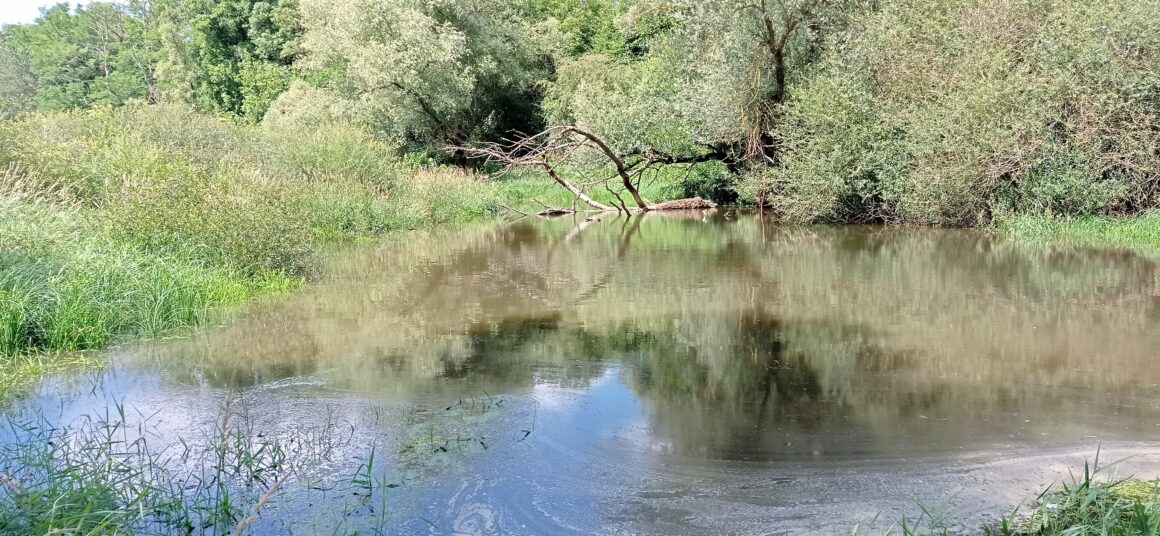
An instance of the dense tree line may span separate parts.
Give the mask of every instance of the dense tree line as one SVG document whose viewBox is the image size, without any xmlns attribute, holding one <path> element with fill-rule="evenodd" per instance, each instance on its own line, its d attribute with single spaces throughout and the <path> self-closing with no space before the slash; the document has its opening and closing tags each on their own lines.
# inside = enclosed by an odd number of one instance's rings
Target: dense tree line
<svg viewBox="0 0 1160 536">
<path fill-rule="evenodd" d="M 1160 0 L 519 0 L 125 0 L 49 8 L 35 24 L 5 27 L 0 34 L 0 115 L 169 100 L 185 100 L 205 112 L 276 124 L 358 123 L 408 149 L 437 154 L 443 146 L 493 142 L 573 124 L 597 135 L 619 154 L 666 166 L 713 162 L 724 169 L 714 193 L 736 192 L 795 221 L 896 221 L 969 226 L 1021 211 L 1059 214 L 1132 213 L 1160 206 L 1160 21 Z M 582 155 L 576 156 L 580 164 L 604 165 Z"/>
</svg>

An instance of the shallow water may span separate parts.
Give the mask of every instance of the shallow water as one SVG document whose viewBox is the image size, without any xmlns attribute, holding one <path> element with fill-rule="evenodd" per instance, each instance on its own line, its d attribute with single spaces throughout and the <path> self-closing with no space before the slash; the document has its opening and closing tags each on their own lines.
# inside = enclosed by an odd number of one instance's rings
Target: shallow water
<svg viewBox="0 0 1160 536">
<path fill-rule="evenodd" d="M 585 221 L 570 218 L 401 235 L 379 245 L 338 253 L 320 283 L 293 296 L 257 304 L 235 319 L 187 338 L 114 349 L 111 367 L 93 375 L 50 380 L 22 405 L 57 422 L 70 422 L 122 400 L 161 443 L 212 429 L 229 391 L 238 393 L 237 411 L 254 437 L 279 438 L 307 462 L 255 528 L 272 534 L 379 528 L 393 534 L 848 534 L 854 526 L 881 529 L 924 508 L 945 513 L 951 527 L 973 528 L 1027 500 L 1102 447 L 1104 460 L 1130 456 L 1120 472 L 1155 479 L 1160 471 L 1160 267 L 1127 252 L 1021 245 L 976 232 L 868 227 L 779 227 L 748 213 L 713 211 Z M 359 496 L 340 486 L 359 470 L 374 446 L 377 476 L 394 487 Z"/>
</svg>

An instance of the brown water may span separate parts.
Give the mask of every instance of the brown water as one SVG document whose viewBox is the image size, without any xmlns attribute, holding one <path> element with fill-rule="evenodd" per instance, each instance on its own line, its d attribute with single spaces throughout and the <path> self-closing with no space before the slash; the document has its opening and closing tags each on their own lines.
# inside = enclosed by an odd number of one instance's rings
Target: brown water
<svg viewBox="0 0 1160 536">
<path fill-rule="evenodd" d="M 337 255 L 322 282 L 296 295 L 259 304 L 226 325 L 199 331 L 193 337 L 112 351 L 113 366 L 90 379 L 48 382 L 28 404 L 67 422 L 115 397 L 150 418 L 158 436 L 171 439 L 215 422 L 226 391 L 236 391 L 252 432 L 324 450 L 257 527 L 269 533 L 314 533 L 382 526 L 396 534 L 847 534 L 857 525 L 882 529 L 923 507 L 946 513 L 951 527 L 973 528 L 1031 498 L 1102 445 L 1104 459 L 1130 456 L 1121 474 L 1160 477 L 1160 270 L 1154 262 L 1125 252 L 1025 246 L 977 232 L 863 227 L 779 227 L 750 214 L 721 211 L 582 220 L 527 220 L 496 226 L 410 234 Z M 353 475 L 373 444 L 383 480 L 393 482 L 386 512 L 329 484 Z"/>
</svg>

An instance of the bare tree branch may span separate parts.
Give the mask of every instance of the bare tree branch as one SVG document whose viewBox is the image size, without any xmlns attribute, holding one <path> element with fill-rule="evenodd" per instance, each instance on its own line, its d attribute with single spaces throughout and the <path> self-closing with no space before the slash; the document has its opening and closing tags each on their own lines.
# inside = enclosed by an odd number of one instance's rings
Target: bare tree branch
<svg viewBox="0 0 1160 536">
<path fill-rule="evenodd" d="M 648 202 L 640 195 L 639 188 L 642 174 L 653 165 L 677 163 L 684 160 L 647 153 L 628 153 L 633 160 L 630 164 L 600 137 L 593 133 L 572 125 L 553 126 L 537 134 L 476 146 L 450 146 L 445 149 L 449 152 L 482 159 L 505 166 L 502 173 L 506 173 L 517 167 L 542 169 L 557 183 L 572 193 L 576 198 L 601 211 L 631 211 L 619 194 L 608 185 L 608 179 L 578 185 L 565 178 L 554 165 L 552 161 L 566 161 L 578 152 L 584 150 L 596 151 L 607 159 L 615 170 L 615 176 L 633 199 L 636 211 L 649 211 L 659 206 Z M 601 184 L 621 202 L 619 207 L 608 206 L 593 199 L 585 193 L 584 186 L 592 186 Z M 686 205 L 707 208 L 714 205 L 706 200 L 687 200 Z"/>
</svg>

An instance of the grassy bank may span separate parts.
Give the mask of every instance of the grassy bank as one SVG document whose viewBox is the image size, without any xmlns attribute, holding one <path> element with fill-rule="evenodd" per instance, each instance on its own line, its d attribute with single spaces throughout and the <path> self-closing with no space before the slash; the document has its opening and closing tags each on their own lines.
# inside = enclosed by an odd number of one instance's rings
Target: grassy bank
<svg viewBox="0 0 1160 536">
<path fill-rule="evenodd" d="M 202 115 L 182 106 L 149 106 L 34 115 L 0 124 L 0 359 L 0 375 L 13 380 L 52 368 L 51 360 L 39 354 L 101 349 L 123 337 L 156 337 L 182 327 L 207 323 L 257 295 L 294 289 L 314 274 L 320 251 L 332 244 L 372 238 L 394 231 L 480 220 L 500 215 L 509 207 L 528 213 L 542 205 L 571 206 L 571 196 L 541 175 L 525 173 L 494 179 L 473 171 L 439 166 L 400 156 L 398 148 L 359 128 L 338 125 L 307 129 L 244 125 Z M 643 184 L 643 194 L 658 201 L 682 196 L 693 181 L 684 175 L 660 173 Z M 595 197 L 611 203 L 609 192 L 593 191 Z"/>
<path fill-rule="evenodd" d="M 311 275 L 318 252 L 325 244 L 381 234 L 391 230 L 485 218 L 498 212 L 498 191 L 480 177 L 454 170 L 409 168 L 394 157 L 394 149 L 354 128 L 334 127 L 301 132 L 247 127 L 194 114 L 181 107 L 153 108 L 35 116 L 0 125 L 0 165 L 5 171 L 0 187 L 0 353 L 8 356 L 34 351 L 73 351 L 105 347 L 118 335 L 156 336 L 178 327 L 208 322 L 223 308 L 264 292 L 294 288 Z"/>
<path fill-rule="evenodd" d="M 1097 454 L 1096 463 L 1086 465 L 1068 481 L 1057 484 L 1046 490 L 1031 504 L 1020 505 L 1012 514 L 1002 517 L 999 522 L 974 529 L 956 529 L 953 533 L 946 527 L 954 522 L 953 515 L 945 510 L 951 503 L 932 509 L 920 505 L 921 514 L 913 518 L 902 518 L 888 528 L 878 531 L 868 531 L 860 526 L 851 531 L 851 536 L 882 534 L 886 536 L 947 536 L 951 534 L 966 534 L 984 536 L 1160 536 L 1160 481 L 1147 481 L 1116 478 L 1108 473 L 1119 462 L 1100 467 Z"/>
<path fill-rule="evenodd" d="M 1119 481 L 1108 483 L 1095 483 L 1090 480 L 1083 480 L 1070 485 L 1062 486 L 1060 490 L 1045 496 L 1040 506 L 1025 517 L 1007 521 L 987 531 L 987 535 L 1019 536 L 1074 535 L 1160 536 L 1160 484 L 1141 481 Z"/>
<path fill-rule="evenodd" d="M 179 107 L 39 115 L 0 125 L 0 164 L 5 171 L 0 186 L 0 351 L 4 376 L 16 378 L 52 368 L 46 357 L 29 358 L 28 353 L 63 352 L 103 348 L 120 336 L 154 337 L 179 327 L 206 323 L 230 307 L 265 292 L 293 289 L 311 275 L 316 257 L 324 244 L 374 236 L 393 230 L 479 219 L 498 213 L 499 191 L 481 177 L 455 170 L 409 167 L 396 158 L 394 148 L 354 128 L 332 127 L 307 132 L 242 126 L 198 115 Z"/>
<path fill-rule="evenodd" d="M 998 231 L 1017 240 L 1032 241 L 1046 243 L 1060 243 L 1096 247 L 1119 247 L 1133 250 L 1150 257 L 1160 257 L 1160 211 L 1153 211 L 1137 217 L 1119 218 L 1094 216 L 1070 218 L 1057 218 L 1027 215 L 1013 217 L 997 225 Z"/>
</svg>

